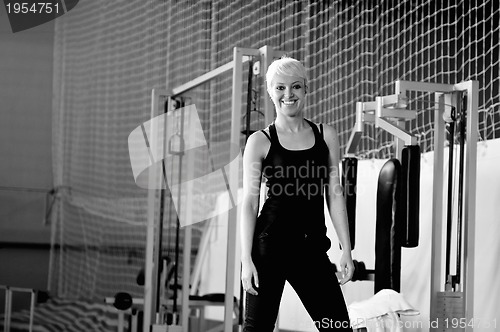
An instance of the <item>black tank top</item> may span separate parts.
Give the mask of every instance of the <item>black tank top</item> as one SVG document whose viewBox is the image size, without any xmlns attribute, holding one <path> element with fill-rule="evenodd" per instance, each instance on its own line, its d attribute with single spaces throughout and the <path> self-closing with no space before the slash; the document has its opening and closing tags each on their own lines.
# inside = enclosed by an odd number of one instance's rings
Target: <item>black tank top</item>
<svg viewBox="0 0 500 332">
<path fill-rule="evenodd" d="M 320 125 L 321 133 L 315 124 L 306 119 L 313 131 L 315 142 L 311 148 L 299 150 L 290 150 L 285 148 L 280 144 L 274 123 L 268 126 L 270 136 L 263 130 L 271 143 L 270 148 L 262 164 L 262 173 L 266 180 L 267 196 L 266 200 L 257 219 L 256 230 L 256 236 L 261 238 L 266 237 L 281 243 L 307 238 L 319 242 L 322 248 L 327 250 L 330 246 L 330 242 L 326 236 L 326 228 L 324 216 L 324 186 L 328 183 L 329 173 L 328 163 L 329 151 L 323 136 L 322 126 Z"/>
</svg>

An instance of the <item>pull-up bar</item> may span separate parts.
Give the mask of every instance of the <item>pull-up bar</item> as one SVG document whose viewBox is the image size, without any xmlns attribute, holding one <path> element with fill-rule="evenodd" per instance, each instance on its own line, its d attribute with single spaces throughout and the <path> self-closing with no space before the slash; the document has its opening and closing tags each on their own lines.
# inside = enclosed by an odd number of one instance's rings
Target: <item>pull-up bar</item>
<svg viewBox="0 0 500 332">
<path fill-rule="evenodd" d="M 218 76 L 233 69 L 235 65 L 235 61 L 234 60 L 221 66 L 196 78 L 173 89 L 172 88 L 172 93 L 171 97 L 175 97 L 192 89 L 204 83 L 205 83 Z M 247 56 L 243 56 L 240 64 L 244 64 L 250 61 L 251 57 Z"/>
</svg>

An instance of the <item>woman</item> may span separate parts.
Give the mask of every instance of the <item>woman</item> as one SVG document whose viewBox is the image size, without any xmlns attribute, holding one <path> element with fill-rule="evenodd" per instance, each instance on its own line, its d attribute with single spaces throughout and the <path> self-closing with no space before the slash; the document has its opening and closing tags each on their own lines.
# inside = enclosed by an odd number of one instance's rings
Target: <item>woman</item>
<svg viewBox="0 0 500 332">
<path fill-rule="evenodd" d="M 266 77 L 267 89 L 276 109 L 276 120 L 265 129 L 252 134 L 248 139 L 243 158 L 243 190 L 241 238 L 242 248 L 242 286 L 247 293 L 244 331 L 273 332 L 285 281 L 290 282 L 319 330 L 326 331 L 338 329 L 351 331 L 346 305 L 333 267 L 326 253 L 331 244 L 327 237 L 324 215 L 324 193 L 332 221 L 343 250 L 340 262 L 342 277 L 339 283 L 344 284 L 350 280 L 354 271 L 345 205 L 338 174 L 339 148 L 336 130 L 329 126 L 314 124 L 303 117 L 306 104 L 307 80 L 305 68 L 295 59 L 285 57 L 270 64 Z M 266 178 L 268 190 L 267 198 L 259 214 L 259 196 L 262 175 Z"/>
</svg>

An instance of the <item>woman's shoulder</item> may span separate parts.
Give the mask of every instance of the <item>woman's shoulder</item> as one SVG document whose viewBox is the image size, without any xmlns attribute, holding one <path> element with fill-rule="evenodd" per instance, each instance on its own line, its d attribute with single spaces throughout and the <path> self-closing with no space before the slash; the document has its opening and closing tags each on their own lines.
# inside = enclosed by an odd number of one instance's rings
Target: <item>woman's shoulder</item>
<svg viewBox="0 0 500 332">
<path fill-rule="evenodd" d="M 251 134 L 248 138 L 245 146 L 245 150 L 249 150 L 256 154 L 261 156 L 266 155 L 270 145 L 270 138 L 269 127 L 257 131 Z"/>
<path fill-rule="evenodd" d="M 331 138 L 335 138 L 337 135 L 337 131 L 335 127 L 331 125 L 327 124 L 323 124 L 323 131 L 324 129 L 325 136 L 329 136 Z"/>
<path fill-rule="evenodd" d="M 270 137 L 270 133 L 269 126 L 265 128 L 254 132 L 248 137 L 247 144 L 251 143 L 256 144 L 261 144 L 267 142 L 265 141 L 270 142 L 271 138 Z"/>
<path fill-rule="evenodd" d="M 325 139 L 328 138 L 333 138 L 337 137 L 337 130 L 331 125 L 321 122 L 316 122 L 310 121 L 311 123 L 317 127 L 320 132 L 324 134 Z"/>
</svg>

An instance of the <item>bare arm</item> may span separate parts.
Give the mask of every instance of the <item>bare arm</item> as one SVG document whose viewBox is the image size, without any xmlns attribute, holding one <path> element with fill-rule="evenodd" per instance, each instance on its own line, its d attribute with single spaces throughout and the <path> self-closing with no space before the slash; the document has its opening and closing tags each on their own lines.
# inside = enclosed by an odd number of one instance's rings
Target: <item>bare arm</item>
<svg viewBox="0 0 500 332">
<path fill-rule="evenodd" d="M 348 282 L 352 277 L 354 270 L 351 253 L 351 247 L 345 201 L 342 188 L 340 183 L 339 162 L 340 153 L 337 132 L 333 127 L 324 125 L 324 137 L 329 149 L 329 181 L 326 192 L 326 199 L 329 212 L 333 225 L 339 239 L 342 249 L 342 255 L 340 264 L 342 275 L 341 284 Z"/>
<path fill-rule="evenodd" d="M 270 144 L 267 138 L 261 132 L 257 132 L 249 136 L 243 157 L 243 197 L 241 207 L 241 232 L 240 230 L 241 244 L 242 278 L 243 288 L 248 292 L 256 295 L 257 293 L 252 284 L 252 277 L 256 287 L 258 287 L 258 276 L 251 257 L 252 245 L 259 206 L 262 164 L 263 159 Z"/>
</svg>

